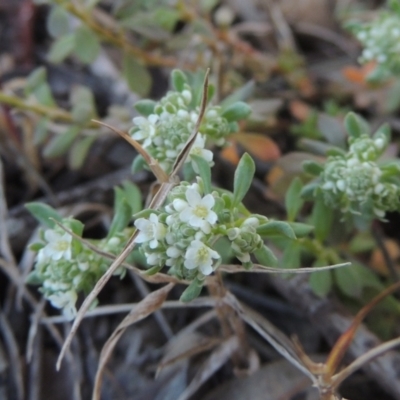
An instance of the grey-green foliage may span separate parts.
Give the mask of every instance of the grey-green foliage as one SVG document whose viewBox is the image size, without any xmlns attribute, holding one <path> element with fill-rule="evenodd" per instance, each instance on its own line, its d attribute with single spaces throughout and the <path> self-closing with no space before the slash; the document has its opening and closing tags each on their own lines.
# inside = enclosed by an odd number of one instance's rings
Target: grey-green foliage
<svg viewBox="0 0 400 400">
<path fill-rule="evenodd" d="M 354 21 L 348 24 L 348 27 L 362 44 L 363 50 L 359 59 L 363 63 L 374 61 L 377 63 L 377 67 L 369 77 L 371 79 L 381 79 L 386 78 L 391 75 L 400 75 L 400 2 L 397 0 L 389 1 L 389 9 L 382 9 L 375 18 L 367 22 Z"/>
<path fill-rule="evenodd" d="M 202 81 L 197 80 L 198 74 L 187 76 L 178 69 L 171 72 L 171 84 L 173 89 L 157 102 L 153 102 L 149 100 L 140 100 L 136 105 L 137 111 L 143 115 L 133 119 L 134 125 L 130 131 L 132 138 L 140 142 L 149 154 L 157 160 L 166 172 L 170 172 L 173 165 L 179 153 L 183 148 L 194 129 L 198 118 L 202 87 Z M 213 153 L 205 147 L 211 144 L 223 145 L 228 135 L 238 129 L 237 121 L 248 116 L 250 112 L 249 106 L 241 101 L 237 101 L 224 107 L 216 105 L 211 105 L 211 95 L 197 135 L 196 140 L 192 147 L 191 153 L 187 161 L 191 162 L 196 173 L 197 166 L 190 156 L 195 155 L 203 158 L 212 166 Z M 213 90 L 210 84 L 210 94 Z"/>
<path fill-rule="evenodd" d="M 305 171 L 318 175 L 318 179 L 303 189 L 303 193 L 307 193 L 323 203 L 330 209 L 339 209 L 345 216 L 350 214 L 357 215 L 365 221 L 369 221 L 375 218 L 384 219 L 386 212 L 400 210 L 399 196 L 400 192 L 400 182 L 398 177 L 400 165 L 397 159 L 386 162 L 379 161 L 381 156 L 387 148 L 390 138 L 390 131 L 387 125 L 383 125 L 371 137 L 368 124 L 360 117 L 353 113 L 349 113 L 344 121 L 349 134 L 347 152 L 339 151 L 332 151 L 324 164 L 318 166 L 308 162 L 305 166 Z"/>
<path fill-rule="evenodd" d="M 54 307 L 61 309 L 64 315 L 69 318 L 73 318 L 76 314 L 76 302 L 80 293 L 87 295 L 93 288 L 102 275 L 106 272 L 112 261 L 89 247 L 55 223 L 56 221 L 71 231 L 78 237 L 82 237 L 83 225 L 80 221 L 70 218 L 62 218 L 54 209 L 47 205 L 39 203 L 30 203 L 26 206 L 33 216 L 48 229 L 40 231 L 40 241 L 31 245 L 31 249 L 37 253 L 34 268 L 27 278 L 28 283 L 40 285 L 40 290 L 46 299 L 50 301 Z M 134 213 L 141 210 L 141 193 L 135 185 L 129 182 L 124 182 L 122 188 L 116 188 L 115 213 L 107 238 L 96 240 L 85 239 L 87 242 L 104 252 L 114 255 L 119 254 L 132 233 L 133 229 L 127 227 Z M 125 268 L 121 267 L 113 274 L 123 277 L 126 272 Z"/>
</svg>

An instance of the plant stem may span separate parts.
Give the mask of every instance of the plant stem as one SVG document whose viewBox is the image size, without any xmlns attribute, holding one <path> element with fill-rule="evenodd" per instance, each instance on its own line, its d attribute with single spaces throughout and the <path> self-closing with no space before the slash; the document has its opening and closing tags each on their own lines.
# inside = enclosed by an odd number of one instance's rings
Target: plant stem
<svg viewBox="0 0 400 400">
<path fill-rule="evenodd" d="M 211 296 L 217 300 L 215 309 L 221 325 L 223 337 L 228 338 L 232 335 L 236 335 L 240 342 L 239 350 L 233 354 L 232 359 L 233 362 L 238 371 L 244 368 L 247 369 L 249 366 L 249 349 L 244 322 L 240 318 L 232 307 L 219 301 L 225 296 L 227 291 L 223 282 L 221 273 L 217 271 L 216 275 L 207 280 L 207 288 Z"/>
<path fill-rule="evenodd" d="M 98 35 L 105 42 L 113 44 L 118 48 L 139 59 L 146 65 L 157 66 L 170 67 L 172 68 L 177 66 L 178 62 L 177 60 L 171 57 L 164 57 L 149 53 L 146 51 L 132 44 L 126 37 L 120 29 L 108 30 L 101 25 L 85 10 L 77 7 L 73 2 L 62 0 L 55 0 L 53 1 L 62 7 L 81 21 Z M 194 69 L 195 65 L 186 63 L 184 67 L 188 69 Z M 115 22 L 114 27 L 118 26 L 117 22 Z"/>
<path fill-rule="evenodd" d="M 67 111 L 59 108 L 45 106 L 41 104 L 37 103 L 30 103 L 18 97 L 13 95 L 9 95 L 5 93 L 0 91 L 0 103 L 2 103 L 21 110 L 34 112 L 36 114 L 47 117 L 52 120 L 55 120 L 66 123 L 76 123 L 73 118 L 71 114 Z M 87 123 L 87 127 L 95 128 L 99 128 L 99 125 L 91 121 Z"/>
</svg>

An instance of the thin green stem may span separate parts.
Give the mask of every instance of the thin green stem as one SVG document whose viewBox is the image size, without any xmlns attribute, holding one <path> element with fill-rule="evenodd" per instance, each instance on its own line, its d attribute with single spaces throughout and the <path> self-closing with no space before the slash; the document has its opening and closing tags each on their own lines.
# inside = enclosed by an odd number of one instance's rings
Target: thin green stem
<svg viewBox="0 0 400 400">
<path fill-rule="evenodd" d="M 34 112 L 35 114 L 43 116 L 56 121 L 72 124 L 76 122 L 72 116 L 68 111 L 59 108 L 53 107 L 45 106 L 41 104 L 37 103 L 28 102 L 18 97 L 13 95 L 9 95 L 5 93 L 0 91 L 0 103 L 7 105 L 20 110 Z M 98 124 L 91 121 L 87 123 L 87 127 L 98 128 Z"/>
</svg>

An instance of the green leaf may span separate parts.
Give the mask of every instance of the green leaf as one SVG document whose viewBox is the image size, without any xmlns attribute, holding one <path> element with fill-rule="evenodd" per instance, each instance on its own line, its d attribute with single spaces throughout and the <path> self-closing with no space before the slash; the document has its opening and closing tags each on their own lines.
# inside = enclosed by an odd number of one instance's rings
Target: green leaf
<svg viewBox="0 0 400 400">
<path fill-rule="evenodd" d="M 54 41 L 50 49 L 48 56 L 49 61 L 53 63 L 58 63 L 62 62 L 65 58 L 71 54 L 74 49 L 75 43 L 75 37 L 74 33 L 70 33 L 72 34 L 65 35 L 61 37 Z"/>
<path fill-rule="evenodd" d="M 155 19 L 154 15 L 147 13 L 143 12 L 139 12 L 134 15 L 124 18 L 120 21 L 120 25 L 124 28 L 127 28 L 139 34 L 148 39 L 155 41 L 164 42 L 170 39 L 171 35 L 169 31 L 160 26 L 160 25 Z"/>
<path fill-rule="evenodd" d="M 179 10 L 168 7 L 157 7 L 152 14 L 154 20 L 157 24 L 168 32 L 172 32 L 180 18 L 180 14 Z"/>
<path fill-rule="evenodd" d="M 346 135 L 343 129 L 342 123 L 336 118 L 324 113 L 318 113 L 318 121 L 317 125 L 319 130 L 328 142 L 329 143 L 340 148 L 346 148 Z"/>
<path fill-rule="evenodd" d="M 338 268 L 333 271 L 336 283 L 341 292 L 346 295 L 353 298 L 360 298 L 362 291 L 362 284 L 360 280 L 356 269 L 351 267 L 347 268 Z"/>
<path fill-rule="evenodd" d="M 151 276 L 157 274 L 163 267 L 163 265 L 159 266 L 154 266 L 146 270 L 145 273 L 146 275 Z"/>
<path fill-rule="evenodd" d="M 398 14 L 400 14 L 400 1 L 398 0 L 389 0 L 388 3 L 388 7 L 392 10 Z"/>
<path fill-rule="evenodd" d="M 55 209 L 46 204 L 38 202 L 31 202 L 24 205 L 32 215 L 42 224 L 52 229 L 56 225 L 52 219 L 62 222 L 62 218 Z"/>
<path fill-rule="evenodd" d="M 234 121 L 245 119 L 250 115 L 251 111 L 251 109 L 249 105 L 243 102 L 239 101 L 230 105 L 224 109 L 221 115 L 229 121 L 229 122 Z"/>
<path fill-rule="evenodd" d="M 89 151 L 92 145 L 96 140 L 95 136 L 87 136 L 77 140 L 74 142 L 68 155 L 68 164 L 71 169 L 74 170 L 80 169 L 83 165 Z"/>
<path fill-rule="evenodd" d="M 65 222 L 65 226 L 70 228 L 71 231 L 77 235 L 80 236 L 82 235 L 84 229 L 84 225 L 81 221 L 71 218 L 66 221 L 64 219 L 63 222 Z"/>
<path fill-rule="evenodd" d="M 301 197 L 305 199 L 306 200 L 312 200 L 314 199 L 314 195 L 319 186 L 318 182 L 314 181 L 313 181 L 308 184 L 304 186 L 301 192 Z"/>
<path fill-rule="evenodd" d="M 303 186 L 301 179 L 297 176 L 292 182 L 286 194 L 285 199 L 285 204 L 288 216 L 288 221 L 294 221 L 303 205 L 305 201 L 301 198 L 300 194 L 302 190 Z"/>
<path fill-rule="evenodd" d="M 36 270 L 33 270 L 27 275 L 25 279 L 25 283 L 31 285 L 41 285 L 43 282 L 43 280 L 40 275 Z"/>
<path fill-rule="evenodd" d="M 72 116 L 74 121 L 80 124 L 84 124 L 88 122 L 97 115 L 96 113 L 94 97 L 91 91 L 85 86 L 77 85 L 72 88 L 70 99 L 70 103 L 72 104 Z"/>
<path fill-rule="evenodd" d="M 34 95 L 40 104 L 50 107 L 52 107 L 56 105 L 56 103 L 52 94 L 51 89 L 48 83 L 46 82 L 34 88 L 33 93 Z"/>
<path fill-rule="evenodd" d="M 221 236 L 213 245 L 213 250 L 217 252 L 220 255 L 222 264 L 229 264 L 233 257 L 233 252 L 231 247 L 231 243 L 227 237 L 223 236 Z M 214 209 L 215 211 L 215 207 L 214 205 Z"/>
<path fill-rule="evenodd" d="M 85 64 L 89 64 L 93 62 L 97 57 L 101 49 L 99 41 L 95 33 L 85 25 L 81 25 L 75 32 L 75 38 L 74 51 L 79 60 Z"/>
<path fill-rule="evenodd" d="M 131 90 L 139 95 L 144 96 L 148 94 L 151 88 L 152 80 L 148 70 L 133 57 L 129 54 L 125 52 L 123 59 L 123 74 Z"/>
<path fill-rule="evenodd" d="M 127 180 L 125 180 L 122 184 L 126 199 L 131 209 L 131 214 L 135 214 L 141 211 L 143 207 L 142 200 L 142 194 L 138 186 L 135 184 Z"/>
<path fill-rule="evenodd" d="M 149 218 L 150 215 L 153 214 L 153 213 L 158 215 L 158 213 L 156 210 L 152 209 L 144 209 L 132 215 L 132 219 L 135 220 L 139 219 L 140 218 Z"/>
<path fill-rule="evenodd" d="M 58 134 L 51 139 L 43 150 L 43 154 L 45 157 L 52 158 L 58 157 L 66 153 L 69 149 L 80 131 L 80 128 L 76 126 L 70 126 L 64 133 Z"/>
<path fill-rule="evenodd" d="M 233 206 L 238 206 L 248 191 L 251 185 L 254 176 L 255 170 L 255 164 L 253 159 L 248 153 L 244 153 L 239 162 L 234 175 L 234 183 L 233 202 Z"/>
<path fill-rule="evenodd" d="M 141 155 L 137 155 L 134 159 L 131 166 L 131 171 L 134 175 L 136 173 L 144 170 L 147 164 L 143 157 Z"/>
<path fill-rule="evenodd" d="M 276 257 L 270 249 L 265 245 L 264 245 L 259 249 L 257 249 L 254 253 L 254 255 L 259 263 L 260 264 L 264 266 L 273 267 L 277 266 L 278 265 L 278 261 Z"/>
<path fill-rule="evenodd" d="M 389 143 L 390 143 L 391 139 L 391 128 L 389 124 L 387 123 L 385 123 L 379 127 L 376 131 L 373 136 L 373 140 L 374 139 L 381 136 L 382 135 L 386 137 L 386 142 Z"/>
<path fill-rule="evenodd" d="M 257 233 L 262 237 L 277 236 L 282 236 L 291 239 L 296 239 L 296 236 L 291 226 L 287 222 L 281 221 L 269 221 L 268 223 L 260 225 L 257 229 Z"/>
<path fill-rule="evenodd" d="M 132 214 L 131 209 L 127 201 L 125 192 L 120 188 L 116 187 L 114 193 L 115 193 L 114 208 L 114 215 L 107 237 L 112 237 L 118 232 L 122 231 L 128 224 L 132 218 Z"/>
<path fill-rule="evenodd" d="M 154 113 L 154 109 L 156 104 L 158 104 L 154 101 L 149 99 L 142 99 L 135 103 L 134 107 L 140 114 L 144 116 L 148 116 Z"/>
<path fill-rule="evenodd" d="M 368 134 L 370 133 L 370 129 L 369 125 L 365 119 L 358 115 L 353 112 L 349 112 L 346 116 L 344 122 L 347 131 L 351 137 L 356 138 L 360 137 L 363 134 Z"/>
<path fill-rule="evenodd" d="M 255 82 L 253 81 L 249 81 L 243 86 L 227 97 L 220 103 L 220 105 L 224 111 L 227 107 L 239 101 L 244 101 L 251 97 L 253 95 L 255 88 Z"/>
<path fill-rule="evenodd" d="M 49 130 L 48 132 L 47 126 L 49 121 L 46 117 L 42 117 L 35 126 L 34 131 L 33 140 L 33 144 L 37 146 L 42 144 L 45 142 L 49 135 Z"/>
<path fill-rule="evenodd" d="M 198 297 L 200 295 L 203 285 L 203 281 L 201 281 L 197 279 L 196 279 L 191 282 L 189 286 L 185 289 L 180 298 L 180 301 L 187 303 Z"/>
<path fill-rule="evenodd" d="M 282 259 L 280 265 L 281 263 L 282 268 L 299 268 L 301 263 L 300 258 L 301 252 L 301 248 L 299 244 L 295 241 L 291 241 L 286 247 L 283 253 Z"/>
<path fill-rule="evenodd" d="M 27 94 L 28 94 L 35 90 L 38 87 L 47 82 L 47 72 L 45 68 L 43 67 L 39 67 L 34 70 L 28 75 L 24 89 L 26 95 Z"/>
<path fill-rule="evenodd" d="M 333 212 L 332 207 L 328 207 L 324 202 L 323 197 L 321 193 L 319 193 L 313 207 L 311 219 L 312 223 L 315 228 L 315 235 L 318 240 L 322 242 L 328 237 L 331 227 L 333 219 Z"/>
<path fill-rule="evenodd" d="M 211 169 L 209 163 L 202 157 L 198 155 L 192 154 L 190 157 L 194 160 L 197 166 L 198 170 L 198 172 L 203 182 L 205 195 L 211 193 L 212 189 L 211 188 Z"/>
<path fill-rule="evenodd" d="M 310 233 L 314 231 L 314 226 L 308 224 L 295 222 L 288 222 L 289 225 L 293 230 L 297 238 L 301 238 L 306 236 L 310 234 Z"/>
<path fill-rule="evenodd" d="M 323 166 L 315 161 L 307 160 L 302 163 L 303 170 L 307 173 L 314 176 L 319 176 L 320 174 L 323 170 Z"/>
<path fill-rule="evenodd" d="M 47 18 L 47 24 L 46 22 L 48 33 L 54 38 L 58 38 L 69 33 L 70 29 L 69 16 L 68 12 L 61 7 L 57 6 L 53 6 Z"/>
<path fill-rule="evenodd" d="M 330 291 L 332 287 L 333 282 L 332 277 L 332 273 L 329 269 L 324 271 L 314 272 L 310 274 L 309 283 L 312 289 L 315 294 L 321 297 L 325 297 Z"/>
<path fill-rule="evenodd" d="M 187 84 L 187 80 L 186 75 L 180 70 L 176 69 L 171 72 L 171 85 L 173 89 L 181 93 L 184 89 L 186 84 Z"/>
</svg>

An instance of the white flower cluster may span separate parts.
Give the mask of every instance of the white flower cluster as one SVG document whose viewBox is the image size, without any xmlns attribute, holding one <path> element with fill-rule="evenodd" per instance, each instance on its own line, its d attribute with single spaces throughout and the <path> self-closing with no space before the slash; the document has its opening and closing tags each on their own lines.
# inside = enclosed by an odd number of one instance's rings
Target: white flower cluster
<svg viewBox="0 0 400 400">
<path fill-rule="evenodd" d="M 41 284 L 41 290 L 44 295 L 51 303 L 56 308 L 62 309 L 63 315 L 69 319 L 73 319 L 76 314 L 76 302 L 78 298 L 78 293 L 83 292 L 88 293 L 110 265 L 110 261 L 89 249 L 82 246 L 80 242 L 58 227 L 46 230 L 42 236 L 43 242 L 34 245 L 38 251 L 36 257 L 35 267 L 28 278 L 28 282 Z M 122 248 L 125 238 L 122 233 L 116 237 L 95 242 L 102 250 L 117 254 Z M 65 219 L 62 223 L 67 227 L 71 220 Z M 126 270 L 120 268 L 116 274 L 122 275 Z"/>
<path fill-rule="evenodd" d="M 133 118 L 134 127 L 130 131 L 132 138 L 140 142 L 143 147 L 155 158 L 166 172 L 170 172 L 171 168 L 195 127 L 198 117 L 199 108 L 192 106 L 192 99 L 193 95 L 190 86 L 185 83 L 185 88 L 181 92 L 171 91 L 156 104 L 151 114 Z M 223 145 L 228 134 L 232 132 L 232 125 L 222 116 L 220 107 L 213 106 L 207 109 L 194 144 L 190 152 L 203 158 L 212 166 L 213 162 L 213 153 L 206 148 L 207 137 L 218 145 Z M 191 162 L 196 172 L 196 166 L 190 156 L 185 162 Z"/>
<path fill-rule="evenodd" d="M 349 151 L 345 156 L 333 156 L 329 157 L 320 176 L 321 182 L 320 186 L 323 191 L 324 197 L 328 204 L 335 207 L 339 206 L 344 213 L 351 212 L 349 213 L 360 214 L 364 217 L 371 217 L 384 218 L 386 211 L 393 211 L 399 208 L 399 201 L 398 197 L 400 193 L 398 187 L 394 184 L 385 180 L 383 172 L 376 161 L 387 145 L 386 138 L 382 135 L 371 139 L 368 135 L 363 135 L 356 139 L 351 139 L 351 143 Z"/>
<path fill-rule="evenodd" d="M 249 255 L 264 244 L 256 230 L 259 223 L 258 218 L 239 218 L 230 210 L 223 207 L 223 201 L 217 191 L 203 196 L 201 179 L 198 183 L 190 185 L 184 182 L 170 192 L 169 202 L 160 213 L 151 213 L 148 218 L 140 218 L 135 221 L 135 225 L 139 231 L 136 242 L 141 244 L 141 248 L 149 265 L 160 269 L 165 266 L 170 268 L 169 273 L 181 279 L 203 279 L 217 268 L 221 261 L 221 256 L 212 247 L 219 238 L 226 236 L 232 243 L 232 249 L 237 258 L 250 268 L 251 264 Z M 229 220 L 221 223 L 224 215 L 229 215 Z M 237 220 L 242 221 L 237 227 Z"/>
<path fill-rule="evenodd" d="M 376 61 L 380 67 L 389 72 L 396 74 L 400 73 L 400 16 L 396 13 L 390 13 L 384 12 L 376 19 L 368 23 L 354 25 L 353 30 L 357 38 L 362 44 L 364 48 L 360 57 L 360 62 Z"/>
</svg>

